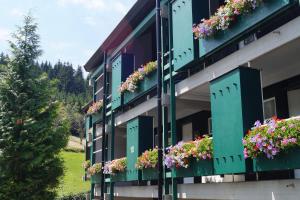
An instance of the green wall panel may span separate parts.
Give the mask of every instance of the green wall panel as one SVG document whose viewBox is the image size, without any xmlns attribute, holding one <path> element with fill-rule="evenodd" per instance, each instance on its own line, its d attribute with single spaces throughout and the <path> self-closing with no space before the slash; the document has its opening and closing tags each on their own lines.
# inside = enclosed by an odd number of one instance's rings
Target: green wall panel
<svg viewBox="0 0 300 200">
<path fill-rule="evenodd" d="M 173 37 L 174 59 L 174 69 L 175 71 L 179 70 L 185 66 L 193 61 L 198 56 L 199 48 L 194 37 L 192 32 L 192 28 L 193 24 L 199 23 L 202 18 L 208 17 L 209 5 L 207 0 L 177 0 L 172 2 L 172 17 Z"/>
<path fill-rule="evenodd" d="M 157 71 L 156 71 L 152 73 L 148 75 L 150 76 L 145 77 L 145 79 L 139 83 L 137 91 L 133 92 L 134 93 L 128 91 L 124 93 L 124 104 L 126 104 L 142 96 L 150 90 L 157 86 Z"/>
<path fill-rule="evenodd" d="M 247 15 L 241 16 L 238 18 L 237 22 L 233 24 L 230 28 L 224 31 L 219 32 L 212 37 L 207 38 L 203 39 L 199 39 L 200 45 L 200 57 L 202 57 L 212 53 L 217 50 L 234 41 L 241 40 L 245 33 L 259 26 L 259 24 L 269 19 L 282 11 L 289 6 L 293 4 L 296 0 L 267 0 L 262 5 L 252 12 Z"/>
<path fill-rule="evenodd" d="M 214 154 L 214 165 L 216 174 L 220 174 L 243 173 L 251 169 L 251 165 L 250 160 L 245 161 L 243 155 L 243 150 L 242 139 L 244 135 L 253 125 L 256 120 L 262 120 L 263 116 L 260 77 L 260 72 L 254 69 L 241 67 L 228 73 L 217 79 L 212 81 L 210 85 L 211 99 L 212 119 Z"/>
<path fill-rule="evenodd" d="M 128 122 L 127 127 L 127 174 L 126 178 L 128 182 L 129 181 L 141 180 L 141 171 L 136 169 L 135 166 L 137 159 L 142 153 L 148 149 L 152 148 L 153 144 L 153 119 L 154 118 L 150 117 L 141 116 Z"/>
<path fill-rule="evenodd" d="M 119 88 L 122 82 L 124 82 L 129 75 L 133 72 L 134 62 L 133 63 L 134 60 L 133 55 L 129 54 L 120 54 L 112 63 L 112 108 L 113 110 L 121 106 L 122 104 L 122 97 L 120 93 L 119 92 Z"/>
</svg>

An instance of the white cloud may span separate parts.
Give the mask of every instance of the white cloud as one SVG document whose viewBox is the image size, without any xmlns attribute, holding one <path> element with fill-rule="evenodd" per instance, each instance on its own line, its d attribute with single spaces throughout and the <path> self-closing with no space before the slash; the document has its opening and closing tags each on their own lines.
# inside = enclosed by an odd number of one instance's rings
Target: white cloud
<svg viewBox="0 0 300 200">
<path fill-rule="evenodd" d="M 128 2 L 126 3 L 120 1 L 112 0 L 57 0 L 58 5 L 63 7 L 71 5 L 82 6 L 87 9 L 91 10 L 111 11 L 117 12 L 121 14 L 126 14 L 130 7 L 128 6 L 132 4 Z"/>
<path fill-rule="evenodd" d="M 88 25 L 93 27 L 97 25 L 96 19 L 94 17 L 88 16 L 83 19 L 84 23 Z"/>
<path fill-rule="evenodd" d="M 47 46 L 49 48 L 56 52 L 65 52 L 67 50 L 72 49 L 75 45 L 75 44 L 67 42 L 61 41 L 55 41 L 57 42 L 48 43 Z"/>
<path fill-rule="evenodd" d="M 18 8 L 14 8 L 10 11 L 10 15 L 14 17 L 23 17 L 24 16 L 24 12 Z"/>
<path fill-rule="evenodd" d="M 8 29 L 4 28 L 0 28 L 0 42 L 5 42 L 10 39 L 10 31 Z"/>
<path fill-rule="evenodd" d="M 129 7 L 125 5 L 125 4 L 118 1 L 116 2 L 114 2 L 113 6 L 114 10 L 120 13 L 125 15 L 129 9 Z"/>
<path fill-rule="evenodd" d="M 82 6 L 88 9 L 100 10 L 105 8 L 106 4 L 105 6 L 104 0 L 57 0 L 58 4 L 61 6 L 74 5 Z"/>
</svg>

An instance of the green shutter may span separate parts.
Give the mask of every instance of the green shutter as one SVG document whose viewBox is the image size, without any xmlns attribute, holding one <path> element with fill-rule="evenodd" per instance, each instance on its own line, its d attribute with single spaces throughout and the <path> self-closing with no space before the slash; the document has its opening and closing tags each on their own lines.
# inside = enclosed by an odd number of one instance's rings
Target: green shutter
<svg viewBox="0 0 300 200">
<path fill-rule="evenodd" d="M 151 117 L 146 117 L 142 116 L 144 117 L 139 117 L 128 122 L 127 127 L 127 163 L 127 181 L 131 181 L 140 180 L 141 178 L 141 172 L 136 169 L 135 166 L 138 156 L 140 156 L 144 151 L 149 149 L 152 148 L 153 144 L 153 118 Z"/>
<path fill-rule="evenodd" d="M 239 68 L 211 82 L 210 88 L 211 94 L 212 123 L 213 129 L 214 161 L 215 170 L 216 174 L 220 174 L 243 173 L 250 169 L 252 163 L 246 163 L 243 154 L 243 150 L 242 139 L 244 135 L 253 125 L 256 120 L 262 120 L 263 116 L 262 107 L 262 102 L 260 78 L 260 71 L 248 68 Z"/>
<path fill-rule="evenodd" d="M 120 54 L 112 63 L 112 108 L 113 110 L 121 106 L 122 104 L 122 97 L 120 93 L 119 92 L 119 88 L 122 82 L 124 82 L 129 75 L 133 72 L 134 65 L 133 60 L 133 55 L 129 54 Z"/>
<path fill-rule="evenodd" d="M 121 96 L 118 91 L 118 89 L 122 81 L 121 78 L 121 70 L 122 66 L 121 65 L 122 57 L 120 56 L 114 60 L 112 64 L 112 109 L 114 109 L 118 108 L 121 104 Z"/>
<path fill-rule="evenodd" d="M 193 24 L 199 23 L 202 18 L 208 17 L 209 6 L 208 5 L 208 0 L 177 0 L 172 2 L 172 17 L 173 37 L 174 59 L 174 69 L 175 71 L 179 70 L 184 67 L 198 57 L 199 51 L 198 45 L 195 40 L 193 35 L 192 28 Z"/>
</svg>

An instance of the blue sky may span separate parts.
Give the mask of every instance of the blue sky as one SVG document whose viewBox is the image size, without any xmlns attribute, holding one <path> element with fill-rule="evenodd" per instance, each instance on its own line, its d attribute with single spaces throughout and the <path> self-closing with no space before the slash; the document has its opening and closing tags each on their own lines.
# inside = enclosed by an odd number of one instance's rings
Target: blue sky
<svg viewBox="0 0 300 200">
<path fill-rule="evenodd" d="M 0 0 L 0 52 L 8 52 L 8 48 L 7 41 L 10 37 L 10 33 L 14 31 L 16 25 L 22 24 L 22 16 L 31 10 L 39 25 L 39 33 L 41 37 L 41 45 L 44 52 L 40 60 L 47 60 L 54 62 L 59 60 L 72 62 L 75 66 L 79 65 L 83 66 L 104 40 L 123 17 L 130 8 L 137 0 Z"/>
</svg>

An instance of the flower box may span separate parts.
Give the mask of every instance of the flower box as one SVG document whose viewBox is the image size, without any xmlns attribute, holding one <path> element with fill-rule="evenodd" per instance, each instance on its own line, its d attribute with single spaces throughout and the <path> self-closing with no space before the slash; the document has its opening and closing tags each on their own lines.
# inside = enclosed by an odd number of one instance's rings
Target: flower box
<svg viewBox="0 0 300 200">
<path fill-rule="evenodd" d="M 142 172 L 142 180 L 146 181 L 149 180 L 157 180 L 158 178 L 158 170 L 155 168 L 146 168 L 148 169 L 143 169 Z"/>
<path fill-rule="evenodd" d="M 150 75 L 145 76 L 144 80 L 143 80 L 139 82 L 137 90 L 135 92 L 131 92 L 127 91 L 124 93 L 124 104 L 126 104 L 142 96 L 147 92 L 154 88 L 157 84 L 157 70 L 154 71 L 149 74 Z"/>
<path fill-rule="evenodd" d="M 101 182 L 101 177 L 102 177 L 100 173 L 98 173 L 94 175 L 91 175 L 91 183 L 96 184 L 100 184 Z"/>
<path fill-rule="evenodd" d="M 200 58 L 208 55 L 233 42 L 243 39 L 243 36 L 250 31 L 254 30 L 256 28 L 261 24 L 272 17 L 279 14 L 294 3 L 297 1 L 293 0 L 265 0 L 262 5 L 261 5 L 251 12 L 245 15 L 240 15 L 232 25 L 227 30 L 217 32 L 217 33 L 210 37 L 204 38 L 199 39 L 200 47 Z"/>
<path fill-rule="evenodd" d="M 291 150 L 283 152 L 278 155 L 273 158 L 275 159 L 269 159 L 266 157 L 261 156 L 261 157 L 254 159 L 253 163 L 253 167 L 255 172 L 267 171 L 284 170 L 296 169 L 300 169 L 300 149 L 291 149 Z"/>
<path fill-rule="evenodd" d="M 208 160 L 197 160 L 193 158 L 192 160 L 191 158 L 190 164 L 188 168 L 182 168 L 184 167 L 178 168 L 176 168 L 172 169 L 172 177 L 176 178 L 181 177 L 193 177 L 204 176 L 213 175 L 214 173 L 213 165 L 213 161 L 212 159 Z"/>
<path fill-rule="evenodd" d="M 193 166 L 192 166 L 193 168 L 194 176 L 206 176 L 213 175 L 214 173 L 213 159 L 209 159 L 211 160 L 196 160 L 193 162 Z"/>
<path fill-rule="evenodd" d="M 172 176 L 173 178 L 188 177 L 194 177 L 194 172 L 191 164 L 190 167 L 186 168 L 182 167 L 178 168 L 173 168 L 172 171 Z"/>
<path fill-rule="evenodd" d="M 100 111 L 99 112 L 92 115 L 91 114 L 92 120 L 92 124 L 93 124 L 102 120 L 102 110 Z"/>
<path fill-rule="evenodd" d="M 126 174 L 126 172 L 120 172 L 118 173 L 115 174 L 111 175 L 110 174 L 111 182 L 122 182 L 127 181 Z"/>
</svg>

